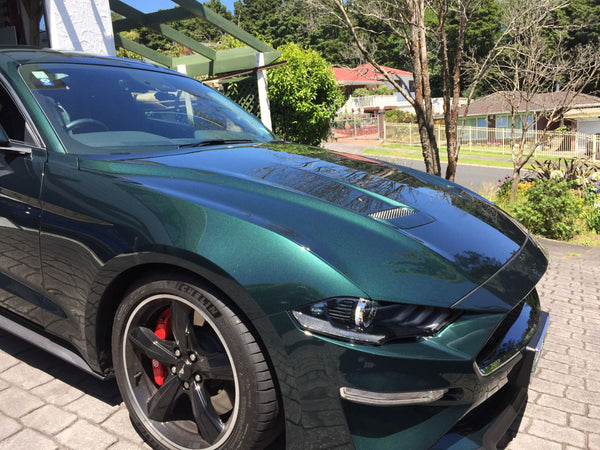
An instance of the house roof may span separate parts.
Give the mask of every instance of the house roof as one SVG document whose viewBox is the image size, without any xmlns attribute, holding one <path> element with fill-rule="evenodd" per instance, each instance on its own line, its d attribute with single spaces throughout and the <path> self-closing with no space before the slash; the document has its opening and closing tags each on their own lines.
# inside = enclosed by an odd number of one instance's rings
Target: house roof
<svg viewBox="0 0 600 450">
<path fill-rule="evenodd" d="M 362 85 L 367 84 L 380 84 L 385 81 L 385 76 L 370 64 L 364 64 L 353 68 L 335 67 L 333 68 L 335 75 L 336 81 L 346 85 L 358 84 Z M 389 73 L 394 74 L 399 77 L 411 77 L 413 73 L 397 69 L 381 66 L 385 70 Z"/>
<path fill-rule="evenodd" d="M 600 107 L 600 97 L 584 94 L 580 94 L 570 91 L 560 91 L 556 92 L 536 94 L 532 97 L 529 107 L 530 112 L 550 110 L 558 106 L 565 105 L 565 108 L 571 109 L 578 108 L 576 109 L 596 108 Z M 494 93 L 471 102 L 468 108 L 467 116 L 482 116 L 511 113 L 513 104 L 518 112 L 525 112 L 527 103 L 518 92 L 506 91 L 503 91 Z M 464 106 L 459 110 L 459 115 L 464 114 Z"/>
</svg>

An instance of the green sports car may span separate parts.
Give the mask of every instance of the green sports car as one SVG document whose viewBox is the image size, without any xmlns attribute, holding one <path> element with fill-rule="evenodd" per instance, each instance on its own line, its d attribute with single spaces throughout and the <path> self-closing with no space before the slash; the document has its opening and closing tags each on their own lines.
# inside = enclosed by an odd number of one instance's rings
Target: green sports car
<svg viewBox="0 0 600 450">
<path fill-rule="evenodd" d="M 329 448 L 395 449 L 495 447 L 526 401 L 528 385 L 543 343 L 549 316 L 541 310 L 535 287 L 547 268 L 547 258 L 538 244 L 518 223 L 480 196 L 438 177 L 369 159 L 281 142 L 256 119 L 212 89 L 186 76 L 142 62 L 21 48 L 0 50 L 0 326 L 103 378 L 115 377 L 134 424 L 151 447 L 172 449 Z"/>
</svg>

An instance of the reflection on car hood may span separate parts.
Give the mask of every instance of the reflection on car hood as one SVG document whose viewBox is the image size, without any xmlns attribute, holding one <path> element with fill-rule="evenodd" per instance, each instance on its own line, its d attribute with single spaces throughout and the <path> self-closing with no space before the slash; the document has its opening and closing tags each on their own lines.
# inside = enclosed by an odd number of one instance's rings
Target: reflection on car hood
<svg viewBox="0 0 600 450">
<path fill-rule="evenodd" d="M 528 244 L 528 236 L 513 220 L 492 204 L 456 184 L 421 172 L 360 157 L 288 144 L 271 144 L 263 146 L 203 149 L 190 152 L 128 159 L 113 169 L 130 178 L 159 190 L 175 192 L 192 200 L 260 224 L 296 241 L 347 275 L 372 297 L 403 301 L 451 305 L 471 294 L 504 267 L 522 266 L 525 251 L 540 269 L 533 275 L 524 274 L 513 282 L 520 290 L 508 294 L 505 286 L 495 286 L 493 296 L 501 298 L 490 302 L 501 308 L 513 304 L 521 298 L 506 298 L 530 289 L 545 270 L 545 260 L 536 245 Z M 200 187 L 189 183 L 206 183 Z M 427 294 L 422 293 L 426 282 Z"/>
</svg>

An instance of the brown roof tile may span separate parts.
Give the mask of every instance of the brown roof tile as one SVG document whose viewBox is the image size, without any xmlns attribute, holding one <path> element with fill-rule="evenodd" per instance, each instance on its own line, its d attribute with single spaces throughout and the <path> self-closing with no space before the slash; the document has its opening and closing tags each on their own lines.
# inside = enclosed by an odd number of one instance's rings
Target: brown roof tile
<svg viewBox="0 0 600 450">
<path fill-rule="evenodd" d="M 492 115 L 510 113 L 512 109 L 511 104 L 515 106 L 518 112 L 526 112 L 527 102 L 517 93 L 509 91 L 502 91 L 494 93 L 471 102 L 468 108 L 468 112 L 467 116 L 473 116 Z M 578 94 L 568 91 L 559 91 L 557 92 L 535 94 L 530 101 L 529 110 L 532 112 L 550 110 L 557 106 L 563 105 L 569 108 L 600 107 L 600 97 L 584 94 Z M 464 106 L 460 108 L 460 115 L 464 114 Z"/>
</svg>

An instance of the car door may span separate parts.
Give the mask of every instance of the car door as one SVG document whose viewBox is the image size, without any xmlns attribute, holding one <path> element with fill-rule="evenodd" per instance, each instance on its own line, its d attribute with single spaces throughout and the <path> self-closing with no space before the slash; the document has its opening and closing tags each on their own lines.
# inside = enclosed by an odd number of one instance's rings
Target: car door
<svg viewBox="0 0 600 450">
<path fill-rule="evenodd" d="M 27 117 L 24 109 L 4 80 L 0 76 L 0 122 L 2 138 L 0 144 L 0 307 L 41 325 L 46 321 L 46 310 L 53 308 L 44 300 L 39 241 L 41 209 L 40 195 L 46 152 Z"/>
</svg>

